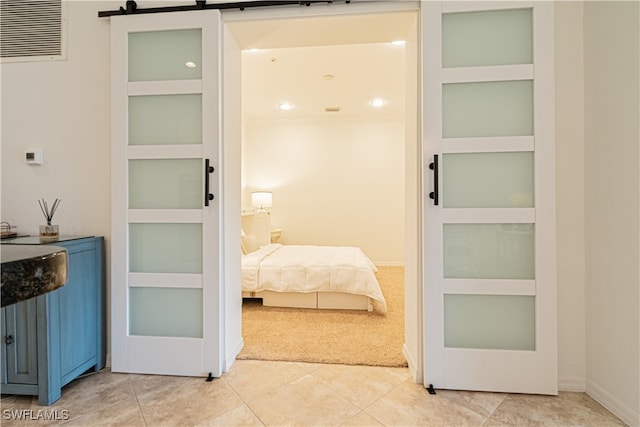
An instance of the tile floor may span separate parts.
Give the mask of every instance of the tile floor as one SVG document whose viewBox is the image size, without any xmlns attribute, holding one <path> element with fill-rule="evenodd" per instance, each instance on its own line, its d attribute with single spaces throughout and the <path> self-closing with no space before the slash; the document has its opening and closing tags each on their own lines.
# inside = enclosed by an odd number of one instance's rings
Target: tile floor
<svg viewBox="0 0 640 427">
<path fill-rule="evenodd" d="M 391 368 L 241 360 L 236 362 L 230 371 L 212 382 L 205 382 L 204 378 L 191 378 L 111 373 L 107 370 L 76 380 L 64 388 L 62 398 L 50 407 L 38 407 L 37 399 L 26 396 L 3 396 L 1 403 L 2 412 L 0 423 L 4 426 L 45 426 L 49 425 L 90 426 L 326 426 L 596 426 L 616 426 L 625 424 L 584 393 L 560 393 L 558 397 L 486 393 L 462 392 L 439 390 L 435 396 L 429 395 L 421 385 L 415 385 L 406 368 Z M 12 419 L 21 414 L 22 420 Z"/>
</svg>

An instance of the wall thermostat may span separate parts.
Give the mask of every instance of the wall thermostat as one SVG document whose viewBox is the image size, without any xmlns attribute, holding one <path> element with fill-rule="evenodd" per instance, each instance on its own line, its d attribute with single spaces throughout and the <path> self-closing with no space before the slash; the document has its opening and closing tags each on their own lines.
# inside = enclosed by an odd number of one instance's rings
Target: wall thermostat
<svg viewBox="0 0 640 427">
<path fill-rule="evenodd" d="M 43 155 L 42 150 L 38 149 L 34 150 L 27 150 L 25 153 L 25 162 L 28 164 L 35 164 L 39 165 L 43 163 Z"/>
</svg>

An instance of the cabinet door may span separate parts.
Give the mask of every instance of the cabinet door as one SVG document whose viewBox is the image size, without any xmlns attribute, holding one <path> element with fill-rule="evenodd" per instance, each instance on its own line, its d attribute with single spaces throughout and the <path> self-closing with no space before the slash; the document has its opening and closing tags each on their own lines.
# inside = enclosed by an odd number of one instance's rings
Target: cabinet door
<svg viewBox="0 0 640 427">
<path fill-rule="evenodd" d="M 66 246 L 69 254 L 69 279 L 66 285 L 58 291 L 58 304 L 60 328 L 60 373 L 67 383 L 65 376 L 69 375 L 73 378 L 76 370 L 83 367 L 88 363 L 95 364 L 99 331 L 97 302 L 99 289 L 96 283 L 95 242 L 92 240 Z"/>
<path fill-rule="evenodd" d="M 32 298 L 6 307 L 1 310 L 4 322 L 3 333 L 3 346 L 6 352 L 6 382 L 12 384 L 37 384 L 37 347 L 36 324 L 36 299 Z"/>
</svg>

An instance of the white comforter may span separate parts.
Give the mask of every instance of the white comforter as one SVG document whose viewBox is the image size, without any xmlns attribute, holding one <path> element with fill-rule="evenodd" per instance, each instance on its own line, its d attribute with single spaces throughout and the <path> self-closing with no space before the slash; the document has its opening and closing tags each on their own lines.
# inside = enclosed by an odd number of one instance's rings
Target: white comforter
<svg viewBox="0 0 640 427">
<path fill-rule="evenodd" d="M 242 257 L 242 290 L 256 292 L 266 290 L 280 292 L 343 292 L 368 296 L 374 300 L 374 310 L 386 313 L 386 302 L 375 275 L 376 267 L 358 247 L 343 247 L 269 244 Z"/>
</svg>

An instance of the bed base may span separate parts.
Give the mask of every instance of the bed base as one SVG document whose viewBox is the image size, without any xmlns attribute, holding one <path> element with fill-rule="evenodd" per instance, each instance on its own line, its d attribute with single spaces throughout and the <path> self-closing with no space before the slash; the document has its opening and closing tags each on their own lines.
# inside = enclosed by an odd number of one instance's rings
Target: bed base
<svg viewBox="0 0 640 427">
<path fill-rule="evenodd" d="M 257 298 L 262 300 L 264 306 L 277 307 L 300 308 L 325 309 L 358 310 L 373 311 L 373 305 L 370 298 L 366 296 L 335 292 L 312 292 L 308 293 L 263 291 L 259 292 L 243 292 L 243 297 L 248 298 Z"/>
</svg>

